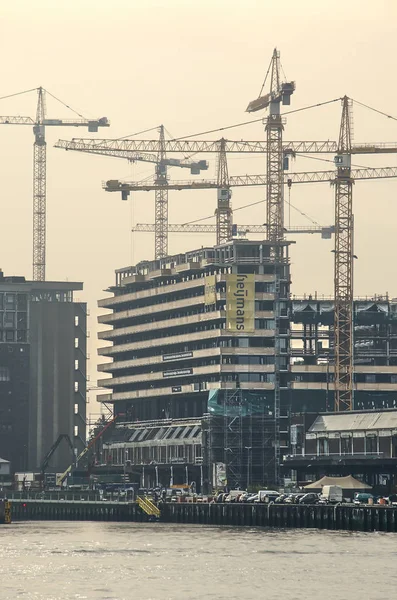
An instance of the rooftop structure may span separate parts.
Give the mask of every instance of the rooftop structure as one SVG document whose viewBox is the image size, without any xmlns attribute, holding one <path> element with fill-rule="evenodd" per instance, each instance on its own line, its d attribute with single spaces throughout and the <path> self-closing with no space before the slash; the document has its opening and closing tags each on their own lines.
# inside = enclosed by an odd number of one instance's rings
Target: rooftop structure
<svg viewBox="0 0 397 600">
<path fill-rule="evenodd" d="M 313 415 L 308 414 L 294 417 L 294 423 L 291 428 L 291 443 L 292 453 L 284 457 L 284 468 L 293 472 L 298 481 L 316 478 L 326 475 L 355 475 L 377 489 L 379 493 L 390 493 L 396 484 L 397 448 L 397 410 L 390 409 L 381 411 L 354 411 Z"/>
</svg>

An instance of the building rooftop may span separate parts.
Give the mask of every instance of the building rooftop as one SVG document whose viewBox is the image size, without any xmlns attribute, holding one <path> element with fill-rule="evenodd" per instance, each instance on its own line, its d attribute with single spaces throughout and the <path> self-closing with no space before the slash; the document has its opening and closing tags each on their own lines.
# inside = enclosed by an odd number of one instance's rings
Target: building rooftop
<svg viewBox="0 0 397 600">
<path fill-rule="evenodd" d="M 3 287 L 8 289 L 5 291 L 19 291 L 23 290 L 28 291 L 44 292 L 49 291 L 75 291 L 83 289 L 83 282 L 57 281 L 34 281 L 28 280 L 23 276 L 14 276 L 16 275 L 8 276 L 4 275 L 3 271 L 0 268 L 0 289 Z"/>
<path fill-rule="evenodd" d="M 397 429 L 397 411 L 392 409 L 378 412 L 368 411 L 347 412 L 319 415 L 307 432 L 312 433 L 338 431 L 359 431 L 368 430 L 391 429 Z"/>
</svg>

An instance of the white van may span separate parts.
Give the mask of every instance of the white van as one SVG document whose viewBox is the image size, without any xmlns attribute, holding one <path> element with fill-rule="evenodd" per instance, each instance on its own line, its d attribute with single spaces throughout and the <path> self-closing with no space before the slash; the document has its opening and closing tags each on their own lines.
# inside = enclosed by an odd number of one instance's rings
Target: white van
<svg viewBox="0 0 397 600">
<path fill-rule="evenodd" d="M 320 502 L 331 503 L 336 503 L 343 502 L 343 491 L 341 487 L 336 485 L 326 485 L 322 487 L 322 492 L 320 496 Z"/>
</svg>

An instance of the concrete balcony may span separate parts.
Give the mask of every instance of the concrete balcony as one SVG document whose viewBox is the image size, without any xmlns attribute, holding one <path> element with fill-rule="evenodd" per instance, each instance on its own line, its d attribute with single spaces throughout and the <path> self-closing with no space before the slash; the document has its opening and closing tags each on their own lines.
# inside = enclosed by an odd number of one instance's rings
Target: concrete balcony
<svg viewBox="0 0 397 600">
<path fill-rule="evenodd" d="M 274 355 L 274 348 L 265 348 L 261 347 L 249 348 L 223 348 L 218 347 L 199 350 L 182 352 L 177 352 L 169 354 L 164 354 L 137 359 L 133 359 L 125 361 L 118 361 L 110 362 L 98 365 L 98 371 L 105 372 L 114 372 L 120 369 L 135 368 L 142 366 L 160 364 L 164 365 L 183 362 L 190 362 L 195 359 L 204 358 L 210 358 L 220 356 L 261 356 L 265 355 L 270 356 Z"/>
<path fill-rule="evenodd" d="M 275 365 L 262 365 L 240 364 L 221 364 L 221 373 L 274 373 L 275 369 Z"/>
<path fill-rule="evenodd" d="M 358 391 L 371 391 L 378 392 L 397 391 L 397 383 L 355 383 L 354 389 Z M 334 388 L 334 383 L 332 382 L 327 385 L 327 382 L 302 382 L 292 381 L 291 384 L 291 389 L 300 390 L 323 390 L 325 393 L 327 390 L 332 391 Z"/>
<path fill-rule="evenodd" d="M 222 310 L 223 311 L 215 311 L 197 314 L 183 317 L 179 317 L 158 321 L 114 329 L 98 333 L 98 339 L 110 340 L 127 335 L 132 335 L 149 331 L 155 331 L 163 329 L 169 329 L 186 325 L 195 325 L 201 323 L 206 323 L 212 321 L 218 321 L 221 319 L 226 319 L 226 312 Z M 272 311 L 257 311 L 256 316 L 257 319 L 271 319 L 273 315 Z"/>
<path fill-rule="evenodd" d="M 111 340 L 115 338 L 128 335 L 132 335 L 149 331 L 155 331 L 163 329 L 171 329 L 175 327 L 179 327 L 185 325 L 193 325 L 218 320 L 226 317 L 224 311 L 212 311 L 214 312 L 202 313 L 185 317 L 178 317 L 170 319 L 126 327 L 118 328 L 98 333 L 98 339 Z"/>
<path fill-rule="evenodd" d="M 112 314 L 104 315 L 98 317 L 98 323 L 110 324 L 122 320 L 130 318 L 135 318 L 143 315 L 152 314 L 195 306 L 198 306 L 204 304 L 204 294 L 171 302 L 164 302 L 140 308 L 127 310 L 113 313 Z M 218 298 L 219 300 L 219 294 L 217 294 Z"/>
<path fill-rule="evenodd" d="M 145 350 L 157 347 L 163 348 L 170 345 L 188 344 L 205 340 L 216 340 L 219 338 L 234 338 L 261 337 L 274 338 L 275 334 L 275 330 L 256 330 L 250 333 L 244 332 L 229 332 L 222 329 L 213 329 L 200 332 L 172 336 L 140 341 L 124 344 L 119 344 L 115 346 L 108 346 L 98 349 L 98 354 L 104 356 L 113 356 L 122 353 L 137 350 Z M 238 349 L 245 350 L 243 347 Z"/>
<path fill-rule="evenodd" d="M 354 366 L 354 373 L 371 374 L 397 374 L 397 365 L 393 366 L 381 366 L 361 365 Z M 334 365 L 303 365 L 295 364 L 291 366 L 291 373 L 334 373 Z"/>
<path fill-rule="evenodd" d="M 111 297 L 98 300 L 98 307 L 105 308 L 115 306 L 127 302 L 162 295 L 170 294 L 176 292 L 200 287 L 204 287 L 205 283 L 205 276 L 177 283 L 170 283 L 166 285 L 159 285 L 153 288 Z M 274 281 L 274 276 L 266 274 L 267 275 L 256 275 L 254 279 L 258 282 L 268 282 L 270 283 Z M 217 275 L 217 282 L 221 282 L 225 281 L 226 274 Z M 265 295 L 270 297 L 262 299 L 269 299 L 274 298 L 274 293 L 266 294 Z"/>
<path fill-rule="evenodd" d="M 118 385 L 125 385 L 131 383 L 146 381 L 150 382 L 159 381 L 163 381 L 167 378 L 178 378 L 182 377 L 187 380 L 192 377 L 207 375 L 218 375 L 222 373 L 228 373 L 232 374 L 243 373 L 274 373 L 275 368 L 274 365 L 235 365 L 223 364 L 207 365 L 195 367 L 189 367 L 189 364 L 184 365 L 173 368 L 165 363 L 164 370 L 148 373 L 141 373 L 119 377 L 106 378 L 98 380 L 98 386 L 103 387 L 108 387 L 112 388 Z"/>
<path fill-rule="evenodd" d="M 102 364 L 98 366 L 98 371 L 107 372 L 113 372 L 120 369 L 131 368 L 135 368 L 142 366 L 161 364 L 166 368 L 166 366 L 175 362 L 190 362 L 195 359 L 202 358 L 208 358 L 220 356 L 221 352 L 221 347 L 200 350 L 183 352 L 176 352 L 169 355 L 165 354 L 137 359 L 128 360 Z"/>
<path fill-rule="evenodd" d="M 148 398 L 170 396 L 176 396 L 182 394 L 192 395 L 199 393 L 207 392 L 212 389 L 236 389 L 236 382 L 212 382 L 207 384 L 206 389 L 197 390 L 193 389 L 193 384 L 178 386 L 178 392 L 173 391 L 173 387 L 153 388 L 142 390 L 115 393 L 111 394 L 112 401 L 127 400 L 132 400 L 140 398 Z M 274 390 L 274 383 L 254 382 L 245 382 L 240 385 L 240 389 L 261 390 Z"/>
<path fill-rule="evenodd" d="M 168 367 L 167 370 L 154 372 L 155 373 L 142 373 L 140 374 L 109 378 L 98 380 L 98 386 L 103 387 L 108 387 L 112 388 L 118 385 L 125 385 L 131 383 L 146 381 L 148 382 L 161 381 L 172 381 L 172 379 L 182 377 L 186 379 L 200 375 L 219 375 L 221 366 L 218 364 L 191 368 L 188 365 L 179 367 L 172 368 Z"/>
</svg>

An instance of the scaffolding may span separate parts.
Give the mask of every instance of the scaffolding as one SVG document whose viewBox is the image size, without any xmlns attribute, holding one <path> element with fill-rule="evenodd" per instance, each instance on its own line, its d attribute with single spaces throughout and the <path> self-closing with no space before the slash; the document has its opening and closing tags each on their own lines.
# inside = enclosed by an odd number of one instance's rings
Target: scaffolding
<svg viewBox="0 0 397 600">
<path fill-rule="evenodd" d="M 213 410 L 206 415 L 205 422 L 206 439 L 204 460 L 208 468 L 208 474 L 214 488 L 218 487 L 215 475 L 216 465 L 223 465 L 226 473 L 225 484 L 230 489 L 246 489 L 253 485 L 267 485 L 275 483 L 275 435 L 276 423 L 273 399 L 257 393 L 252 393 L 238 388 L 218 390 L 216 395 L 217 411 Z"/>
</svg>

